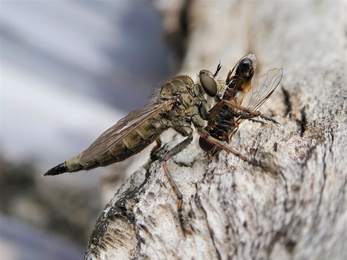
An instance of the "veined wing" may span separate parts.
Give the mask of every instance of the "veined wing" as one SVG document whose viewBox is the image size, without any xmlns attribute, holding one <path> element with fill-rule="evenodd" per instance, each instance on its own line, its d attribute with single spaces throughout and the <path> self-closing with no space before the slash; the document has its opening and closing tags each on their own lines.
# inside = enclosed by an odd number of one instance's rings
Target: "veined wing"
<svg viewBox="0 0 347 260">
<path fill-rule="evenodd" d="M 250 109 L 255 110 L 257 110 L 271 95 L 277 87 L 279 84 L 282 78 L 283 73 L 283 69 L 274 68 L 274 69 L 269 70 L 266 74 L 259 76 L 258 81 L 255 87 L 253 85 L 251 92 L 252 93 L 248 93 L 244 101 L 242 105 L 243 106 Z M 249 94 L 251 96 L 247 97 Z"/>
<path fill-rule="evenodd" d="M 125 117 L 119 120 L 115 125 L 111 127 L 99 136 L 84 152 L 80 160 L 82 163 L 86 163 L 103 154 L 108 151 L 108 149 L 115 145 L 122 140 L 137 127 L 143 123 L 149 118 L 161 112 L 165 108 L 170 108 L 174 105 L 174 100 L 166 100 L 160 103 L 151 103 L 139 109 L 135 110 L 130 113 Z"/>
</svg>

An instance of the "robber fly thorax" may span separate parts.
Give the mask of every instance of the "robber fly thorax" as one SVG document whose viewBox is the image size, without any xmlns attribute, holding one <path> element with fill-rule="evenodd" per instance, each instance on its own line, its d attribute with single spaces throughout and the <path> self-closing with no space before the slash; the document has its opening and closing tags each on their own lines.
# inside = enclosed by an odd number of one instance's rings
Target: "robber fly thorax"
<svg viewBox="0 0 347 260">
<path fill-rule="evenodd" d="M 221 88 L 220 82 L 214 79 L 221 67 L 218 65 L 215 75 L 207 70 L 201 70 L 199 74 L 199 82 L 195 83 L 189 76 L 177 76 L 166 81 L 156 95 L 152 102 L 145 106 L 132 112 L 106 131 L 98 138 L 86 150 L 75 157 L 69 159 L 46 172 L 44 175 L 55 175 L 67 172 L 74 172 L 82 170 L 89 170 L 101 166 L 105 166 L 122 161 L 140 152 L 150 144 L 159 139 L 159 136 L 166 130 L 171 128 L 185 137 L 188 137 L 185 146 L 191 142 L 193 131 L 192 125 L 197 128 L 203 128 L 206 124 L 206 116 L 208 109 L 206 96 L 214 97 L 220 92 Z M 185 148 L 180 146 L 181 149 Z"/>
</svg>

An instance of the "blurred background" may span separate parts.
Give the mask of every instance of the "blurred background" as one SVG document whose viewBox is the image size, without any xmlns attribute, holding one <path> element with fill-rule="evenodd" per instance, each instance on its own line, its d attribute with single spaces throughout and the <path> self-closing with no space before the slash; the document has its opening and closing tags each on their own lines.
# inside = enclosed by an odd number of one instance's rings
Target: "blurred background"
<svg viewBox="0 0 347 260">
<path fill-rule="evenodd" d="M 259 72 L 273 67 L 287 68 L 281 91 L 274 92 L 273 98 L 279 100 L 274 114 L 286 114 L 282 94 L 288 93 L 301 102 L 301 97 L 309 94 L 311 88 L 301 87 L 302 78 L 309 78 L 327 64 L 334 68 L 342 54 L 325 55 L 341 48 L 336 31 L 343 27 L 341 21 L 344 13 L 334 7 L 337 2 L 321 1 L 286 1 L 279 3 L 275 1 L 203 1 L 181 0 L 171 1 L 160 0 L 112 1 L 0 1 L 0 91 L 1 95 L 0 190 L 0 259 L 82 259 L 90 234 L 102 210 L 127 177 L 148 159 L 148 152 L 107 168 L 52 177 L 41 177 L 47 170 L 84 150 L 103 132 L 131 111 L 148 103 L 151 96 L 166 80 L 182 70 L 192 77 L 201 69 L 214 69 L 220 59 L 224 65 L 220 74 L 224 75 L 239 58 L 251 51 L 257 54 Z M 330 23 L 323 17 L 335 17 L 338 22 Z M 330 34 L 317 34 L 315 27 Z M 307 68 L 318 68 L 308 73 Z M 261 109 L 266 111 L 267 102 Z"/>
<path fill-rule="evenodd" d="M 180 48 L 171 48 L 168 43 L 170 36 L 164 34 L 160 15 L 150 1 L 1 1 L 1 96 L 0 211 L 0 259 L 82 259 L 93 227 L 106 203 L 117 190 L 116 186 L 108 199 L 100 197 L 100 170 L 57 176 L 53 178 L 42 178 L 42 174 L 50 168 L 83 151 L 104 131 L 129 112 L 146 104 L 154 91 L 163 82 L 178 71 L 183 52 Z"/>
</svg>

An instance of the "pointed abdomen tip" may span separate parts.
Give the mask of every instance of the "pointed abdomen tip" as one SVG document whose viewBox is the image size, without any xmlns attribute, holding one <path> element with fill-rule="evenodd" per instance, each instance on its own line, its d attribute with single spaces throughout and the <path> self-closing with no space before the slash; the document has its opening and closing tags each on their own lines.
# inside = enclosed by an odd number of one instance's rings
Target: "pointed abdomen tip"
<svg viewBox="0 0 347 260">
<path fill-rule="evenodd" d="M 51 176 L 58 175 L 63 173 L 68 172 L 68 170 L 66 166 L 65 167 L 65 163 L 62 163 L 58 165 L 49 170 L 45 173 L 44 172 L 43 176 Z"/>
</svg>

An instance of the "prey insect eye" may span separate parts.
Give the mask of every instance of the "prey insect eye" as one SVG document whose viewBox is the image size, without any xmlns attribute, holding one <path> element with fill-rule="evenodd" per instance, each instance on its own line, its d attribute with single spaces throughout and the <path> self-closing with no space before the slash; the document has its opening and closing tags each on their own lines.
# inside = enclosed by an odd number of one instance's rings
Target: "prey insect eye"
<svg viewBox="0 0 347 260">
<path fill-rule="evenodd" d="M 206 70 L 201 70 L 199 74 L 200 81 L 203 88 L 207 95 L 208 94 L 210 96 L 216 96 L 217 92 L 217 83 L 213 75 L 210 71 Z"/>
</svg>

